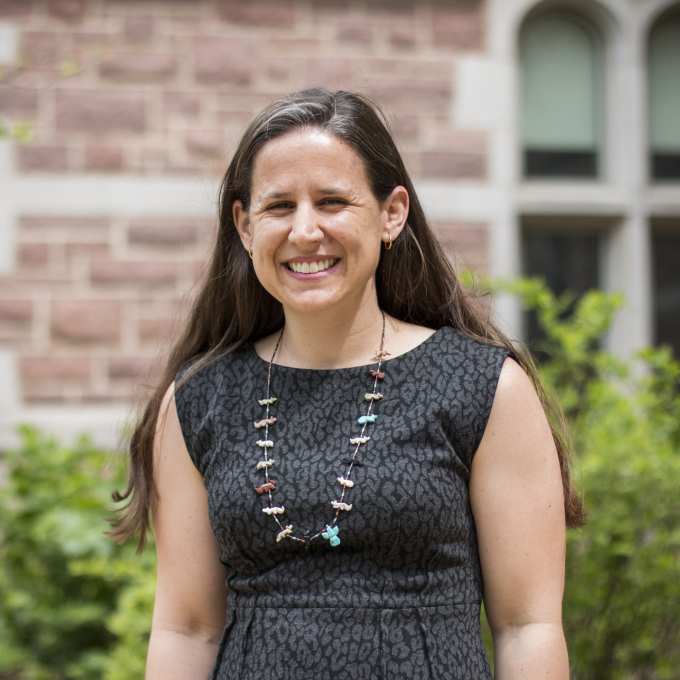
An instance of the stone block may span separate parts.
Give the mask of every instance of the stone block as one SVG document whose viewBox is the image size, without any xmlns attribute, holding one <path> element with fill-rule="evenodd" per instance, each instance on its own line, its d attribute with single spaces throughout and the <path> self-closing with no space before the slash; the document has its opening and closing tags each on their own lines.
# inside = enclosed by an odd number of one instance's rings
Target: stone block
<svg viewBox="0 0 680 680">
<path fill-rule="evenodd" d="M 70 132 L 102 134 L 114 132 L 143 132 L 145 128 L 145 101 L 144 94 L 139 92 L 123 92 L 80 90 L 58 90 L 56 97 L 56 126 L 58 132 Z"/>
<path fill-rule="evenodd" d="M 294 60 L 282 58 L 274 57 L 267 60 L 267 74 L 269 78 L 279 82 L 286 79 L 291 75 L 294 63 Z"/>
<path fill-rule="evenodd" d="M 198 80 L 203 82 L 244 84 L 250 82 L 252 74 L 252 44 L 250 38 L 234 37 L 204 37 L 195 39 L 194 52 L 194 63 L 195 75 Z"/>
<path fill-rule="evenodd" d="M 25 323 L 30 322 L 32 318 L 32 302 L 29 300 L 20 300 L 0 299 L 0 322 Z"/>
<path fill-rule="evenodd" d="M 400 137 L 408 139 L 416 139 L 419 132 L 419 119 L 415 116 L 395 116 L 393 123 L 393 127 L 396 134 Z"/>
<path fill-rule="evenodd" d="M 267 40 L 267 53 L 277 57 L 284 56 L 288 58 L 299 56 L 315 56 L 321 53 L 326 45 L 325 41 L 318 38 L 280 37 L 273 37 Z"/>
<path fill-rule="evenodd" d="M 122 169 L 123 165 L 123 159 L 121 147 L 107 146 L 98 146 L 88 145 L 85 149 L 85 169 L 92 171 L 98 171 L 102 172 L 109 171 L 118 171 Z"/>
<path fill-rule="evenodd" d="M 241 0 L 220 0 L 218 6 L 219 14 L 222 19 L 230 23 L 241 23 L 253 25 L 260 25 L 278 27 L 294 24 L 295 14 L 295 8 L 293 0 L 249 0 L 245 2 Z"/>
<path fill-rule="evenodd" d="M 189 152 L 197 155 L 215 159 L 223 159 L 225 156 L 225 144 L 222 130 L 211 130 L 195 129 L 187 131 L 187 148 Z"/>
<path fill-rule="evenodd" d="M 446 243 L 462 249 L 485 249 L 487 246 L 487 225 L 483 223 L 437 223 L 435 226 L 435 232 L 438 238 L 442 243 Z"/>
<path fill-rule="evenodd" d="M 130 223 L 128 231 L 128 240 L 130 244 L 156 246 L 184 246 L 196 243 L 197 237 L 197 228 L 191 224 L 172 221 L 154 220 L 141 220 Z"/>
<path fill-rule="evenodd" d="M 398 48 L 410 48 L 415 46 L 417 37 L 415 24 L 413 22 L 405 21 L 395 21 L 390 25 L 389 32 L 390 44 Z"/>
<path fill-rule="evenodd" d="M 90 243 L 65 243 L 65 253 L 67 260 L 78 259 L 95 259 L 102 260 L 109 256 L 110 250 L 109 246 L 104 244 Z"/>
<path fill-rule="evenodd" d="M 344 89 L 352 89 L 354 85 L 352 62 L 347 59 L 319 58 L 312 58 L 307 60 L 305 80 L 307 87 L 321 86 L 326 87 L 331 90 Z"/>
<path fill-rule="evenodd" d="M 350 8 L 350 0 L 311 0 L 311 6 L 314 12 L 324 15 L 344 13 Z"/>
<path fill-rule="evenodd" d="M 139 320 L 139 337 L 141 341 L 149 342 L 153 342 L 169 338 L 173 330 L 173 321 L 169 318 L 147 318 Z"/>
<path fill-rule="evenodd" d="M 65 19 L 74 20 L 82 18 L 84 16 L 86 9 L 86 0 L 49 0 L 49 15 L 59 17 Z"/>
<path fill-rule="evenodd" d="M 484 46 L 485 33 L 484 16 L 484 10 L 481 3 L 462 3 L 450 5 L 438 6 L 433 7 L 433 41 L 436 46 L 450 48 L 456 50 L 473 51 L 482 50 Z"/>
<path fill-rule="evenodd" d="M 362 73 L 365 73 L 368 79 L 394 78 L 403 81 L 450 82 L 452 78 L 452 60 L 424 60 L 411 56 L 407 57 L 401 56 L 397 58 L 390 58 L 367 59 L 362 61 Z"/>
<path fill-rule="evenodd" d="M 25 16 L 30 14 L 32 9 L 32 4 L 31 0 L 0 0 L 0 17 L 10 17 Z"/>
<path fill-rule="evenodd" d="M 111 343 L 118 342 L 120 338 L 121 314 L 121 302 L 109 300 L 71 300 L 57 299 L 52 302 L 51 315 L 51 333 L 53 338 L 72 343 L 83 343 L 98 342 Z"/>
<path fill-rule="evenodd" d="M 164 108 L 165 112 L 170 114 L 191 115 L 197 115 L 200 110 L 200 95 L 197 93 L 181 92 L 169 92 L 164 95 Z"/>
<path fill-rule="evenodd" d="M 8 86 L 3 87 L 0 83 L 0 112 L 13 115 L 26 116 L 32 116 L 37 113 L 38 103 L 38 91 Z"/>
<path fill-rule="evenodd" d="M 128 42 L 145 42 L 149 40 L 153 33 L 153 17 L 144 15 L 127 15 L 125 19 L 125 36 Z"/>
<path fill-rule="evenodd" d="M 90 265 L 90 277 L 93 282 L 105 284 L 174 284 L 177 277 L 177 270 L 176 263 L 172 262 L 153 261 L 149 262 L 135 261 L 94 260 Z"/>
<path fill-rule="evenodd" d="M 50 32 L 23 32 L 21 39 L 21 53 L 30 64 L 44 63 L 56 59 L 58 48 L 57 34 Z"/>
<path fill-rule="evenodd" d="M 108 244 L 109 236 L 109 220 L 104 218 L 60 217 L 56 218 L 48 217 L 20 217 L 20 229 L 33 241 L 41 240 L 47 242 L 86 243 L 99 243 Z"/>
<path fill-rule="evenodd" d="M 483 179 L 486 174 L 486 156 L 478 154 L 426 152 L 421 155 L 422 176 L 426 177 L 443 178 L 460 178 Z"/>
<path fill-rule="evenodd" d="M 388 13 L 392 16 L 397 15 L 413 15 L 415 10 L 415 4 L 414 0 L 366 0 L 366 8 L 369 13 L 378 12 Z"/>
<path fill-rule="evenodd" d="M 17 158 L 19 170 L 27 172 L 34 171 L 61 172 L 68 170 L 68 152 L 66 147 L 56 146 L 27 146 L 19 145 L 17 148 Z"/>
<path fill-rule="evenodd" d="M 342 22 L 338 25 L 337 32 L 337 38 L 340 43 L 345 43 L 350 44 L 367 46 L 371 44 L 373 39 L 372 28 L 370 24 L 365 22 Z"/>
<path fill-rule="evenodd" d="M 65 396 L 63 387 L 57 383 L 53 382 L 47 383 L 43 381 L 37 382 L 26 382 L 22 387 L 22 391 L 25 402 L 29 404 L 57 404 L 72 403 L 77 400 Z"/>
<path fill-rule="evenodd" d="M 45 243 L 20 243 L 18 246 L 18 260 L 20 264 L 27 265 L 43 265 L 47 263 L 49 258 L 49 246 Z"/>
<path fill-rule="evenodd" d="M 177 65 L 175 55 L 158 53 L 133 53 L 119 52 L 113 54 L 100 64 L 100 73 L 103 77 L 113 80 L 131 82 L 149 82 L 166 81 L 175 76 Z"/>
<path fill-rule="evenodd" d="M 431 113 L 439 111 L 447 111 L 451 98 L 451 83 L 447 81 L 410 80 L 398 79 L 374 79 L 368 81 L 369 93 L 379 101 L 395 109 L 400 113 L 413 112 L 424 112 Z"/>
<path fill-rule="evenodd" d="M 151 363 L 151 359 L 147 357 L 111 357 L 108 362 L 108 373 L 110 378 L 115 379 L 136 379 L 148 369 Z"/>
<path fill-rule="evenodd" d="M 485 155 L 487 150 L 487 136 L 485 132 L 456 129 L 452 127 L 449 121 L 436 121 L 434 125 L 427 126 L 424 143 L 427 150 L 431 149 L 440 152 L 453 152 L 457 153 Z"/>
<path fill-rule="evenodd" d="M 42 380 L 87 380 L 90 375 L 90 362 L 89 358 L 61 357 L 22 357 L 20 361 L 21 373 L 23 380 L 33 381 Z"/>
</svg>

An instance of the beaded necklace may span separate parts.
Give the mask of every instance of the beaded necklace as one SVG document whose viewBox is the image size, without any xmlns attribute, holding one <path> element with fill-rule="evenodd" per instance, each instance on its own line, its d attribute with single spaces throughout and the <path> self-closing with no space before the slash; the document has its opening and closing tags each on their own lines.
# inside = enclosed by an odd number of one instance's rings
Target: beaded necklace
<svg viewBox="0 0 680 680">
<path fill-rule="evenodd" d="M 279 530 L 276 540 L 279 542 L 287 538 L 304 544 L 308 547 L 311 542 L 319 537 L 326 539 L 334 547 L 340 544 L 338 519 L 341 512 L 348 512 L 352 510 L 352 505 L 345 502 L 347 493 L 354 485 L 351 476 L 354 467 L 360 467 L 364 465 L 357 457 L 360 447 L 371 439 L 366 433 L 368 425 L 376 422 L 378 415 L 372 414 L 373 404 L 384 397 L 377 390 L 378 382 L 385 378 L 385 373 L 381 369 L 384 357 L 389 356 L 389 352 L 384 351 L 385 327 L 385 313 L 382 312 L 383 327 L 380 349 L 376 353 L 377 369 L 369 369 L 374 380 L 372 392 L 365 393 L 364 398 L 368 403 L 367 414 L 358 418 L 358 424 L 363 426 L 359 435 L 350 439 L 350 445 L 355 447 L 352 457 L 342 462 L 348 466 L 346 474 L 336 479 L 342 487 L 340 499 L 329 502 L 336 512 L 330 524 L 326 524 L 325 528 L 310 537 L 299 537 L 293 534 L 293 524 L 284 525 L 280 518 L 285 512 L 285 506 L 274 506 L 273 493 L 277 488 L 276 480 L 270 478 L 270 471 L 276 461 L 269 458 L 269 450 L 274 447 L 274 443 L 269 437 L 269 428 L 278 420 L 271 415 L 272 407 L 277 398 L 271 396 L 271 379 L 273 362 L 280 345 L 284 330 L 280 334 L 269 364 L 266 398 L 258 400 L 260 406 L 266 407 L 265 418 L 253 424 L 257 430 L 264 428 L 264 439 L 256 442 L 261 449 L 265 458 L 257 463 L 257 471 L 263 470 L 265 475 L 265 483 L 254 490 L 259 494 L 268 493 L 269 506 L 262 508 L 262 512 L 272 517 L 277 523 Z"/>
</svg>

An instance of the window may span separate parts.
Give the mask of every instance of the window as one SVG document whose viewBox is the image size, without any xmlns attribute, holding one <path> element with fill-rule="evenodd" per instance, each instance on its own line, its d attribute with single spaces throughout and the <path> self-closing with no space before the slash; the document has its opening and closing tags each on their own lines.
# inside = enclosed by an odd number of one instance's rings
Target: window
<svg viewBox="0 0 680 680">
<path fill-rule="evenodd" d="M 594 230 L 573 229 L 567 230 L 550 227 L 550 218 L 546 219 L 547 227 L 540 228 L 541 219 L 532 218 L 524 229 L 522 243 L 523 275 L 542 278 L 553 293 L 558 296 L 568 291 L 574 294 L 577 299 L 590 289 L 601 287 L 602 233 Z M 525 316 L 525 338 L 529 345 L 535 348 L 544 339 L 535 313 L 531 312 Z M 546 357 L 542 352 L 536 352 L 536 358 L 540 361 Z"/>
<path fill-rule="evenodd" d="M 596 177 L 598 173 L 602 101 L 600 41 L 594 29 L 578 16 L 564 13 L 551 13 L 529 21 L 522 31 L 520 54 L 521 82 L 521 136 L 524 158 L 524 174 L 528 177 Z"/>
<path fill-rule="evenodd" d="M 651 175 L 654 180 L 680 180 L 680 16 L 676 11 L 673 15 L 656 23 L 650 35 L 648 61 L 649 85 L 649 129 L 651 164 Z"/>
<path fill-rule="evenodd" d="M 657 344 L 667 344 L 673 348 L 676 358 L 680 359 L 680 218 L 654 220 L 652 224 L 652 245 L 653 285 L 655 339 Z"/>
</svg>

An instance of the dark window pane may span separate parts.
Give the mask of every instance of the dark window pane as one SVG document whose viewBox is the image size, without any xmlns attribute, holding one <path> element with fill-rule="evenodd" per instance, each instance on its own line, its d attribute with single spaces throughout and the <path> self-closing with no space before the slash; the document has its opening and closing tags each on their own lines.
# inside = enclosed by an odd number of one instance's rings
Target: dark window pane
<svg viewBox="0 0 680 680">
<path fill-rule="evenodd" d="M 526 150 L 524 157 L 525 164 L 524 173 L 526 177 L 597 177 L 597 154 L 593 152 L 538 151 Z"/>
<path fill-rule="evenodd" d="M 523 247 L 524 275 L 543 278 L 552 292 L 557 296 L 569 290 L 578 297 L 591 289 L 600 287 L 599 267 L 600 253 L 600 237 L 596 234 L 585 234 L 569 235 L 546 232 L 529 232 L 524 234 Z M 536 314 L 530 311 L 525 318 L 528 344 L 535 346 L 543 339 Z M 536 358 L 540 361 L 546 357 L 541 353 L 537 353 Z"/>
<path fill-rule="evenodd" d="M 652 172 L 653 178 L 659 180 L 676 179 L 680 179 L 680 154 L 652 153 Z"/>
<path fill-rule="evenodd" d="M 667 344 L 672 346 L 676 357 L 680 359 L 680 230 L 676 233 L 653 233 L 654 298 L 655 328 L 656 340 L 658 344 Z"/>
</svg>

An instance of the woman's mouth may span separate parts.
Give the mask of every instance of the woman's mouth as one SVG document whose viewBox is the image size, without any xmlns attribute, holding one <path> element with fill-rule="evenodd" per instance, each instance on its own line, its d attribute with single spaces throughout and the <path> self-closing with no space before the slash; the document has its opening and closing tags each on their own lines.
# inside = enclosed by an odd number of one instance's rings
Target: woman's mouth
<svg viewBox="0 0 680 680">
<path fill-rule="evenodd" d="M 312 274 L 322 272 L 328 270 L 336 264 L 338 260 L 337 258 L 331 258 L 312 262 L 289 262 L 285 263 L 288 269 L 293 272 L 303 274 Z"/>
</svg>

